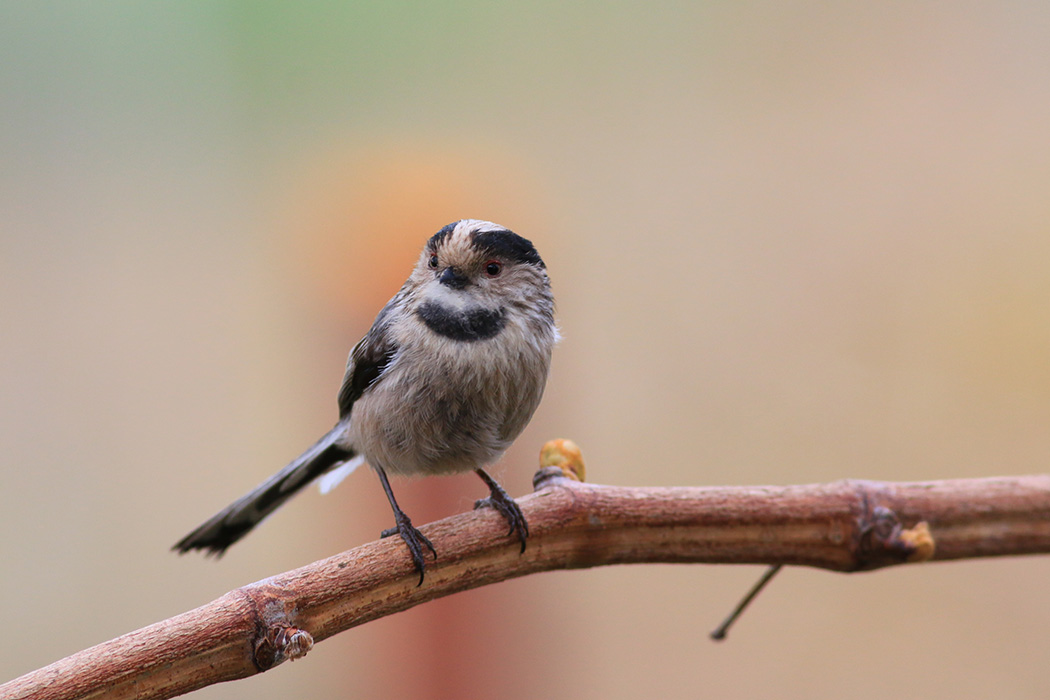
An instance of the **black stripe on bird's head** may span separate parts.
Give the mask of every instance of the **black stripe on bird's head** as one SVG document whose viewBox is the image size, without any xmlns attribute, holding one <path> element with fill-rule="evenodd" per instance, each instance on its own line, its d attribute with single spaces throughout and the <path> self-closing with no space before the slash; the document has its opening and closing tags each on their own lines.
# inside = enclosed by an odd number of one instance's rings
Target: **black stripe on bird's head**
<svg viewBox="0 0 1050 700">
<path fill-rule="evenodd" d="M 532 243 L 528 240 L 506 229 L 490 230 L 475 232 L 472 238 L 472 246 L 482 254 L 501 258 L 511 262 L 535 265 L 545 269 L 545 265 Z"/>
<path fill-rule="evenodd" d="M 534 265 L 545 268 L 543 261 L 530 241 L 499 225 L 482 220 L 464 219 L 447 225 L 432 236 L 428 241 L 426 248 L 430 254 L 436 254 L 442 247 L 466 243 L 482 256 L 498 257 L 509 262 Z"/>
</svg>

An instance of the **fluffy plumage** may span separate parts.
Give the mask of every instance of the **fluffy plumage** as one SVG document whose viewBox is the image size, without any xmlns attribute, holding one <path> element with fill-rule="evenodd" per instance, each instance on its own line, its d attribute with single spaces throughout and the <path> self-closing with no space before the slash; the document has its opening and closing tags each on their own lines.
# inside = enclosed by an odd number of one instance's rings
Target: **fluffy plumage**
<svg viewBox="0 0 1050 700">
<path fill-rule="evenodd" d="M 542 397 L 557 331 L 553 316 L 554 303 L 545 265 L 531 242 L 494 223 L 466 219 L 444 227 L 429 239 L 410 277 L 377 316 L 371 328 L 350 353 L 338 398 L 339 420 L 334 428 L 295 461 L 182 539 L 174 548 L 181 552 L 200 548 L 219 555 L 304 486 L 328 474 L 323 484 L 328 489 L 349 472 L 349 466 L 363 457 L 378 474 L 395 513 L 396 531 L 404 540 L 423 581 L 423 548 L 434 548 L 397 506 L 386 474 L 426 475 L 475 470 L 490 488 L 491 496 L 478 504 L 496 506 L 519 536 L 524 551 L 527 525 L 516 503 L 482 469 L 497 460 L 526 426 Z"/>
</svg>

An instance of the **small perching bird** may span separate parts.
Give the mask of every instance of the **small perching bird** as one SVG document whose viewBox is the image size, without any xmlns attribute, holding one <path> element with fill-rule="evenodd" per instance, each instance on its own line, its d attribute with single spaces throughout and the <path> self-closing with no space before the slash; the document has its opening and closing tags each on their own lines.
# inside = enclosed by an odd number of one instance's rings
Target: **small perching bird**
<svg viewBox="0 0 1050 700">
<path fill-rule="evenodd" d="M 173 547 L 181 553 L 198 548 L 219 555 L 305 486 L 317 480 L 326 492 L 365 460 L 376 471 L 393 510 L 396 526 L 382 535 L 400 534 L 423 581 L 425 546 L 436 557 L 435 548 L 396 503 L 386 472 L 407 475 L 433 475 L 475 470 L 492 494 L 475 505 L 495 507 L 510 524 L 509 534 L 517 533 L 523 552 L 529 527 L 518 505 L 483 468 L 497 460 L 528 424 L 542 397 L 558 332 L 553 318 L 554 303 L 546 268 L 531 242 L 494 223 L 464 219 L 444 227 L 429 239 L 413 272 L 397 294 L 380 311 L 369 331 L 350 353 L 338 400 L 339 421 L 325 436 L 277 474 L 194 530 Z"/>
</svg>

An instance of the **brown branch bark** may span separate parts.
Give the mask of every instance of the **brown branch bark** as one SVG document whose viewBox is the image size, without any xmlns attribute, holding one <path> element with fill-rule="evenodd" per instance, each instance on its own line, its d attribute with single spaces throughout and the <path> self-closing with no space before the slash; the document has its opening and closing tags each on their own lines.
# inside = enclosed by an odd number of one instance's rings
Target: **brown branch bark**
<svg viewBox="0 0 1050 700">
<path fill-rule="evenodd" d="M 519 500 L 532 533 L 524 555 L 499 515 L 487 508 L 445 519 L 422 528 L 440 552 L 422 586 L 398 538 L 383 539 L 233 591 L 209 604 L 91 648 L 0 686 L 0 698 L 47 700 L 83 698 L 169 698 L 214 683 L 250 676 L 305 653 L 315 641 L 441 596 L 540 571 L 645 562 L 790 564 L 853 572 L 926 559 L 941 560 L 1050 552 L 1050 475 L 911 483 L 848 481 L 814 485 L 775 487 L 634 488 L 582 484 L 549 467 L 537 473 L 535 493 Z"/>
</svg>

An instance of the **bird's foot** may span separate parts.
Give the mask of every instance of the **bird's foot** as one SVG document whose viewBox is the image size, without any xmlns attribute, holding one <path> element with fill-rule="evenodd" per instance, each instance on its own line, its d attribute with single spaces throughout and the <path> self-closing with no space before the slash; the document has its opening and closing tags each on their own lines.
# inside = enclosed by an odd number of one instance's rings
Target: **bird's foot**
<svg viewBox="0 0 1050 700">
<path fill-rule="evenodd" d="M 429 539 L 413 526 L 408 516 L 401 512 L 396 512 L 395 517 L 397 525 L 382 532 L 380 537 L 385 538 L 398 533 L 408 548 L 415 567 L 419 574 L 419 581 L 418 585 L 422 585 L 425 571 L 424 546 L 429 549 L 435 560 L 437 556 L 435 548 Z"/>
<path fill-rule="evenodd" d="M 525 551 L 527 538 L 529 534 L 528 523 L 520 507 L 514 499 L 508 495 L 503 488 L 483 471 L 478 470 L 479 474 L 489 487 L 491 493 L 490 497 L 475 501 L 475 509 L 483 507 L 492 507 L 502 514 L 509 524 L 508 535 L 517 533 L 521 546 L 521 553 Z"/>
</svg>

